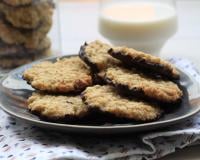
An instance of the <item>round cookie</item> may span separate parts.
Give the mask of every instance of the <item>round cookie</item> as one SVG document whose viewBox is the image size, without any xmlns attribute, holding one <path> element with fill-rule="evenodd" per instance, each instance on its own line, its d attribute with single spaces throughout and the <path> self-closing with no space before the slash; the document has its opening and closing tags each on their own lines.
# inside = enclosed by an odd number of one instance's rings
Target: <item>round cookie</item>
<svg viewBox="0 0 200 160">
<path fill-rule="evenodd" d="M 82 94 L 82 98 L 84 102 L 88 107 L 88 108 L 97 109 L 103 112 L 112 114 L 120 118 L 125 118 L 140 121 L 150 121 L 155 120 L 160 116 L 162 112 L 160 108 L 155 105 L 150 104 L 142 101 L 140 101 L 133 99 L 130 100 L 120 96 L 117 92 L 115 88 L 111 86 L 103 86 L 97 85 L 92 87 L 88 87 Z"/>
<path fill-rule="evenodd" d="M 5 4 L 15 7 L 19 6 L 28 5 L 32 3 L 32 1 L 36 1 L 34 0 L 2 0 Z"/>
<path fill-rule="evenodd" d="M 4 42 L 10 44 L 20 45 L 24 45 L 27 48 L 37 48 L 39 45 L 42 39 L 44 39 L 44 38 L 49 31 L 51 27 L 52 23 L 52 19 L 47 20 L 43 21 L 43 23 L 37 30 L 29 31 L 25 31 L 17 30 L 16 28 L 12 27 L 9 25 L 5 24 L 3 20 L 1 18 L 0 21 L 0 39 Z"/>
<path fill-rule="evenodd" d="M 13 26 L 18 28 L 19 29 L 36 29 L 40 27 L 44 20 L 45 21 L 50 21 L 51 17 L 52 19 L 53 11 L 53 4 L 48 1 L 40 1 L 37 3 L 35 3 L 31 5 L 23 7 L 12 7 L 0 2 L 0 13 L 4 14 L 3 15 L 3 18 L 10 24 Z"/>
<path fill-rule="evenodd" d="M 141 69 L 141 70 L 156 76 L 160 75 L 164 77 L 168 77 L 170 79 L 179 79 L 180 76 L 178 71 L 177 70 L 173 65 L 166 61 L 161 59 L 158 57 L 148 54 L 135 50 L 131 48 L 123 47 L 114 47 L 109 50 L 108 53 L 115 58 L 119 59 L 121 61 L 127 66 L 127 65 L 131 67 Z"/>
<path fill-rule="evenodd" d="M 88 86 L 92 85 L 92 78 L 90 74 L 90 71 L 85 64 L 81 61 L 79 57 L 74 56 L 69 58 L 64 58 L 55 62 L 46 61 L 35 65 L 29 69 L 28 69 L 24 72 L 23 76 L 26 81 L 31 84 L 32 87 L 42 91 L 45 91 L 55 93 L 79 92 L 83 90 Z"/>
<path fill-rule="evenodd" d="M 51 42 L 49 38 L 47 36 L 45 39 L 41 41 L 38 47 L 34 49 L 29 49 L 25 47 L 22 45 L 13 45 L 7 44 L 3 42 L 0 42 L 0 56 L 19 56 L 23 57 L 24 56 L 31 55 L 43 52 L 45 50 L 49 49 L 51 46 Z"/>
<path fill-rule="evenodd" d="M 31 97 L 30 96 L 27 102 L 28 104 L 28 108 L 31 112 L 35 113 L 41 117 L 49 120 L 56 121 L 63 121 L 67 120 L 78 119 L 83 117 L 88 113 L 88 109 L 87 108 L 82 101 L 80 97 L 81 96 L 70 96 L 64 95 L 66 96 L 56 95 L 49 95 L 42 93 L 33 93 Z"/>
<path fill-rule="evenodd" d="M 107 44 L 101 42 L 97 40 L 98 41 L 94 41 L 88 44 L 85 43 L 83 46 L 81 46 L 79 53 L 80 58 L 88 65 L 89 65 L 92 71 L 95 72 L 100 72 L 100 71 L 105 69 L 106 68 L 110 65 L 112 65 L 118 63 L 119 61 L 111 57 L 108 53 L 108 51 L 111 47 Z"/>
<path fill-rule="evenodd" d="M 49 49 L 47 49 L 45 50 L 40 53 L 34 54 L 30 54 L 27 56 L 22 57 L 18 56 L 20 57 L 14 56 L 0 56 L 0 68 L 6 69 L 10 69 L 15 68 L 17 67 L 31 62 L 51 55 L 51 50 Z"/>
<path fill-rule="evenodd" d="M 112 68 L 108 68 L 105 75 L 105 78 L 107 82 L 113 85 L 122 91 L 134 95 L 134 96 L 143 97 L 150 99 L 156 100 L 161 102 L 170 103 L 175 103 L 181 100 L 183 94 L 178 85 L 173 82 L 159 79 L 155 79 L 148 77 L 143 74 L 138 72 L 134 69 L 130 70 L 118 67 L 114 67 Z"/>
</svg>

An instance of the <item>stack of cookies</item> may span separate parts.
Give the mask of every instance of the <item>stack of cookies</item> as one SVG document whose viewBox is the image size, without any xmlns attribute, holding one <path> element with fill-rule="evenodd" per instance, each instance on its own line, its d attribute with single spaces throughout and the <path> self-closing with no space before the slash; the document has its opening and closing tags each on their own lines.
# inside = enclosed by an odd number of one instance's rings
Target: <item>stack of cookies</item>
<svg viewBox="0 0 200 160">
<path fill-rule="evenodd" d="M 36 59 L 44 56 L 50 54 L 50 48 L 51 44 L 50 40 L 47 35 L 52 25 L 52 17 L 54 6 L 52 0 L 1 0 L 0 3 L 0 67 L 5 68 L 12 68 L 29 62 Z"/>
<path fill-rule="evenodd" d="M 113 120 L 120 119 L 131 121 L 146 122 L 157 120 L 161 115 L 165 114 L 164 107 L 169 104 L 171 107 L 176 106 L 181 102 L 183 96 L 183 92 L 178 82 L 180 75 L 176 68 L 170 64 L 170 63 L 159 58 L 127 47 L 113 47 L 99 41 L 95 41 L 88 44 L 85 43 L 80 49 L 79 56 L 75 56 L 67 58 L 59 59 L 55 62 L 46 61 L 35 65 L 25 71 L 23 75 L 24 79 L 36 90 L 28 100 L 28 109 L 33 113 L 46 120 L 58 122 L 82 122 L 89 117 L 94 117 L 89 121 L 94 122 L 99 120 L 97 119 L 105 119 L 105 117 L 112 117 Z M 97 113 L 100 117 L 97 118 Z"/>
</svg>

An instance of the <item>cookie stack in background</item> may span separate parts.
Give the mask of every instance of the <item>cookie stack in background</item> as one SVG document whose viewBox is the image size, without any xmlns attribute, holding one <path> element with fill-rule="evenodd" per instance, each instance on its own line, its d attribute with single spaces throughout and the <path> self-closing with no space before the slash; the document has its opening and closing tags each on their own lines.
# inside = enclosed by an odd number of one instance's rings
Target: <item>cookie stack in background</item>
<svg viewBox="0 0 200 160">
<path fill-rule="evenodd" d="M 51 42 L 47 35 L 51 28 L 52 24 L 52 19 L 54 7 L 52 0 L 0 0 L 0 68 L 13 68 L 30 62 L 37 59 L 41 58 L 50 54 Z"/>
</svg>

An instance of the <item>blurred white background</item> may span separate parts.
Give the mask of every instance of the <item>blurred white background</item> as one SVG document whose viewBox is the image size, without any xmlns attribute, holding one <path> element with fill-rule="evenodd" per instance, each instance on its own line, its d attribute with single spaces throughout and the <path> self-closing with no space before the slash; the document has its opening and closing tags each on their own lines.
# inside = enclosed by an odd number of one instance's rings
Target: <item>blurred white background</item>
<svg viewBox="0 0 200 160">
<path fill-rule="evenodd" d="M 84 41 L 90 41 L 96 39 L 104 39 L 98 32 L 98 26 L 97 28 L 98 23 L 97 19 L 98 15 L 98 10 L 99 8 L 97 0 L 60 0 L 59 3 L 60 14 L 61 30 L 62 50 L 62 54 L 75 54 L 78 52 L 80 45 L 84 43 Z M 186 58 L 194 62 L 200 70 L 200 8 L 200 0 L 177 0 L 177 6 L 179 22 L 179 30 L 175 36 L 167 42 L 161 52 L 161 57 L 181 57 Z"/>
</svg>

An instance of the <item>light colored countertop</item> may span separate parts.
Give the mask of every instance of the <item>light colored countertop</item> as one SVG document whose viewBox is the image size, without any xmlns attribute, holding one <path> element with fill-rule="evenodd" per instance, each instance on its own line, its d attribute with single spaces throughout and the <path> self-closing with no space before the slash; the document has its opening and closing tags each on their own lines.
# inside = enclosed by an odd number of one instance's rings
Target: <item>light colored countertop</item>
<svg viewBox="0 0 200 160">
<path fill-rule="evenodd" d="M 61 27 L 62 39 L 62 53 L 67 54 L 77 53 L 81 44 L 85 41 L 89 41 L 97 39 L 103 39 L 98 32 L 97 26 L 98 6 L 96 1 L 87 1 L 87 3 L 83 3 L 82 1 L 62 0 L 59 6 L 60 10 Z M 200 11 L 200 1 L 196 0 L 178 0 L 177 5 L 179 20 L 179 30 L 177 34 L 173 38 L 168 41 L 164 47 L 161 52 L 161 57 L 181 57 L 186 58 L 190 60 L 200 69 L 200 17 L 199 19 Z M 173 154 L 160 159 L 161 160 L 200 160 L 200 146 L 196 146 L 180 150 Z"/>
</svg>

